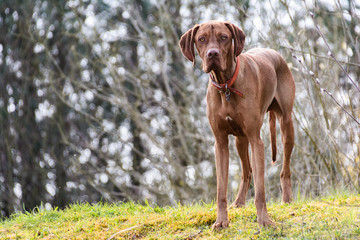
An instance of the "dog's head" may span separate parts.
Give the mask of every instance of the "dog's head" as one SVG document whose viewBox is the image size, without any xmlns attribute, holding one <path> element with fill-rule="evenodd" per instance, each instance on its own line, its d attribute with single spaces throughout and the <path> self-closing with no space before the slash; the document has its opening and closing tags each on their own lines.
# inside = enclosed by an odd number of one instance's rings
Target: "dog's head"
<svg viewBox="0 0 360 240">
<path fill-rule="evenodd" d="M 208 73 L 212 70 L 225 71 L 229 61 L 233 61 L 243 50 L 245 41 L 245 35 L 243 31 L 233 24 L 228 22 L 210 21 L 200 25 L 196 25 L 185 33 L 180 40 L 180 45 L 183 55 L 195 64 L 194 44 L 202 60 L 203 68 L 204 72 Z"/>
</svg>

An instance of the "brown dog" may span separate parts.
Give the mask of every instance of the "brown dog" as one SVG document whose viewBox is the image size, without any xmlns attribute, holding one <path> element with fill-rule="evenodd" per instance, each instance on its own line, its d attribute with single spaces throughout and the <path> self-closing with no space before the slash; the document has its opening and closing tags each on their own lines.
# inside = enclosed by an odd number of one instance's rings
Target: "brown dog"
<svg viewBox="0 0 360 240">
<path fill-rule="evenodd" d="M 228 22 L 211 21 L 200 25 L 196 25 L 181 37 L 180 44 L 182 52 L 186 58 L 195 63 L 194 44 L 202 60 L 203 70 L 210 75 L 207 93 L 207 114 L 215 139 L 215 151 L 217 178 L 217 219 L 213 226 L 213 229 L 227 228 L 229 224 L 227 209 L 227 192 L 229 157 L 228 138 L 229 133 L 236 136 L 236 147 L 242 163 L 242 179 L 236 199 L 230 207 L 239 207 L 244 205 L 246 196 L 250 183 L 252 170 L 254 174 L 255 194 L 255 203 L 257 211 L 257 219 L 260 226 L 274 226 L 275 224 L 270 218 L 267 212 L 265 197 L 264 172 L 264 144 L 260 137 L 260 131 L 266 112 L 270 111 L 269 118 L 272 148 L 272 160 L 276 161 L 276 117 L 280 121 L 280 125 L 284 150 L 283 164 L 281 174 L 282 200 L 286 203 L 290 202 L 292 198 L 291 187 L 290 158 L 294 143 L 294 132 L 292 120 L 292 110 L 295 94 L 295 84 L 291 73 L 284 59 L 276 51 L 268 49 L 254 49 L 242 54 L 246 35 L 236 26 Z M 249 143 L 252 151 L 250 164 L 248 151 Z"/>
</svg>

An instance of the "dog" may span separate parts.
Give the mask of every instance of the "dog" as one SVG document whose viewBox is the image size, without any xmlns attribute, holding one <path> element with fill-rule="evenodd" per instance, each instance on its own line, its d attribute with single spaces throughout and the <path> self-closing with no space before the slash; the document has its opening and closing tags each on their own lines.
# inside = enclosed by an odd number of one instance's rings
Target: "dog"
<svg viewBox="0 0 360 240">
<path fill-rule="evenodd" d="M 270 226 L 275 227 L 275 223 L 270 218 L 266 209 L 264 174 L 265 169 L 264 154 L 264 145 L 260 136 L 260 132 L 264 119 L 265 114 L 269 111 L 269 121 L 273 163 L 276 159 L 276 119 L 279 120 L 284 151 L 283 158 L 283 164 L 280 176 L 282 192 L 282 201 L 288 203 L 292 201 L 290 159 L 294 143 L 294 131 L 292 119 L 292 111 L 295 95 L 295 82 L 290 70 L 285 61 L 278 52 L 270 49 L 264 49 L 258 48 L 242 53 L 245 42 L 245 34 L 241 29 L 229 22 L 210 21 L 202 24 L 197 24 L 182 36 L 179 43 L 183 55 L 195 65 L 195 47 L 202 61 L 202 68 L 205 73 L 209 73 L 209 80 L 206 97 L 207 103 L 207 115 L 215 140 L 215 157 L 217 177 L 217 218 L 211 229 L 218 230 L 229 226 L 227 207 L 227 193 L 229 158 L 228 136 L 232 133 L 235 137 L 236 148 L 241 160 L 242 170 L 242 178 L 236 198 L 230 207 L 242 207 L 245 203 L 246 195 L 250 185 L 251 176 L 253 172 L 255 189 L 255 203 L 257 211 L 257 221 L 260 226 Z M 251 148 L 251 163 L 249 157 L 249 143 Z"/>
</svg>

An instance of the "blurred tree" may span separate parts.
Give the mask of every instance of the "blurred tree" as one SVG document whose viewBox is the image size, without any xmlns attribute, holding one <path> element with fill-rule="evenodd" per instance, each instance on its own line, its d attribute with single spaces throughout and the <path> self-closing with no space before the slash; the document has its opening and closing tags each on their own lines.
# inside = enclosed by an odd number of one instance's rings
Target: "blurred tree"
<svg viewBox="0 0 360 240">
<path fill-rule="evenodd" d="M 32 15 L 34 6 L 32 2 L 12 1 L 5 1 L 9 4 L 1 5 L 2 28 L 2 33 L 0 42 L 2 47 L 2 53 L 3 57 L 1 82 L 2 90 L 1 109 L 2 107 L 1 124 L 1 147 L 2 177 L 5 187 L 2 191 L 1 198 L 2 215 L 9 215 L 11 209 L 20 210 L 22 205 L 25 210 L 31 210 L 42 202 L 39 197 L 46 194 L 45 186 L 46 172 L 40 165 L 41 157 L 41 143 L 42 139 L 39 126 L 35 119 L 35 111 L 42 100 L 37 94 L 37 90 L 34 79 L 38 76 L 39 72 L 38 60 L 35 56 L 33 50 L 37 42 L 31 41 L 31 36 L 29 32 L 31 28 L 30 21 Z M 14 196 L 14 189 L 16 189 L 15 195 L 20 198 L 20 203 Z"/>
</svg>

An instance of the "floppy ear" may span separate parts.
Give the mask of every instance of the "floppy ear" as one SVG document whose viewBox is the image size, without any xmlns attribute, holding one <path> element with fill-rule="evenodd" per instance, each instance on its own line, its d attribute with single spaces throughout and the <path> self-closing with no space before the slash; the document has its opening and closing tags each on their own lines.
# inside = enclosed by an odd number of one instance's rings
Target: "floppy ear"
<svg viewBox="0 0 360 240">
<path fill-rule="evenodd" d="M 197 23 L 194 27 L 189 30 L 184 34 L 182 36 L 179 42 L 180 47 L 184 56 L 191 61 L 195 66 L 195 59 L 194 46 L 195 40 L 194 38 L 199 27 L 199 26 Z"/>
<path fill-rule="evenodd" d="M 244 47 L 245 39 L 245 35 L 243 31 L 239 28 L 233 24 L 229 22 L 225 22 L 225 24 L 231 32 L 232 36 L 232 37 L 234 40 L 234 57 L 236 58 L 242 51 Z"/>
</svg>

